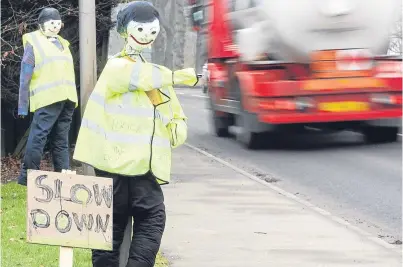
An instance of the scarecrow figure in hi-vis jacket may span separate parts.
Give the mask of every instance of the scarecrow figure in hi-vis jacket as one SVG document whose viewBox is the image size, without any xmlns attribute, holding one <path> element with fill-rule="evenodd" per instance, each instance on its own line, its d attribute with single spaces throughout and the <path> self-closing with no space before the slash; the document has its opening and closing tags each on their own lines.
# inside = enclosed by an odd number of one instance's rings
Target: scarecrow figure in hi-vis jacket
<svg viewBox="0 0 403 267">
<path fill-rule="evenodd" d="M 172 149 L 184 143 L 187 137 L 187 119 L 173 89 L 173 84 L 196 85 L 198 78 L 193 69 L 173 71 L 165 67 L 146 62 L 141 55 L 141 51 L 152 44 L 160 31 L 159 13 L 150 3 L 143 1 L 135 1 L 119 12 L 117 18 L 117 30 L 126 41 L 123 51 L 108 61 L 88 101 L 83 118 L 74 154 L 74 159 L 93 166 L 97 176 L 114 178 L 113 197 L 113 251 L 105 251 L 93 250 L 92 262 L 95 267 L 105 266 L 109 267 L 118 266 L 119 258 L 119 248 L 122 243 L 129 216 L 133 216 L 133 237 L 127 267 L 153 267 L 164 230 L 166 217 L 165 213 L 164 198 L 160 185 L 169 183 L 170 178 Z"/>
<path fill-rule="evenodd" d="M 22 163 L 21 172 L 18 178 L 18 184 L 27 185 L 27 169 L 39 169 L 45 145 L 49 138 L 55 171 L 59 172 L 70 167 L 69 160 L 69 146 L 68 137 L 74 111 L 78 104 L 73 59 L 69 47 L 69 42 L 58 35 L 62 25 L 61 17 L 57 9 L 51 8 L 43 8 L 38 17 L 39 29 L 23 35 L 24 54 L 21 65 L 18 112 L 18 116 L 28 116 L 28 110 L 34 113 L 31 125 L 25 153 Z"/>
</svg>

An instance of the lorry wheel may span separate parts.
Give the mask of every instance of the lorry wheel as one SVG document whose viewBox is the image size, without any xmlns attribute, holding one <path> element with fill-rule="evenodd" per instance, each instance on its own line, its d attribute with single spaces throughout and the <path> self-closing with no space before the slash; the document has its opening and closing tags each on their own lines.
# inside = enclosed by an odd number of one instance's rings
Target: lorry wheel
<svg viewBox="0 0 403 267">
<path fill-rule="evenodd" d="M 210 97 L 210 106 L 212 117 L 213 126 L 215 134 L 219 137 L 228 137 L 230 136 L 229 129 L 230 123 L 230 119 L 228 115 L 226 116 L 218 116 L 211 99 Z"/>
<path fill-rule="evenodd" d="M 240 132 L 237 136 L 237 140 L 241 142 L 247 149 L 255 150 L 261 147 L 262 145 L 262 137 L 260 133 L 256 133 L 248 131 L 245 132 L 243 128 L 241 134 Z"/>
<path fill-rule="evenodd" d="M 240 132 L 237 133 L 236 138 L 236 139 L 248 149 L 255 150 L 262 147 L 263 143 L 263 133 L 258 133 L 250 131 L 250 127 L 248 125 L 248 115 L 246 111 L 244 111 L 239 115 L 237 117 L 237 124 L 240 128 Z"/>
<path fill-rule="evenodd" d="M 263 137 L 264 133 L 251 131 L 251 125 L 252 121 L 256 120 L 256 118 L 252 118 L 251 114 L 244 109 L 241 96 L 242 94 L 240 88 L 239 80 L 235 80 L 234 86 L 237 93 L 239 97 L 240 109 L 240 114 L 237 114 L 235 118 L 235 123 L 238 128 L 240 128 L 240 132 L 237 132 L 236 136 L 236 140 L 240 142 L 242 145 L 248 149 L 255 150 L 262 147 L 263 143 Z"/>
<path fill-rule="evenodd" d="M 367 127 L 363 129 L 363 133 L 365 137 L 365 141 L 368 143 L 385 143 L 396 142 L 398 139 L 398 132 L 399 128 L 397 127 L 379 127 L 374 126 L 370 127 Z"/>
<path fill-rule="evenodd" d="M 229 135 L 229 127 L 228 118 L 224 117 L 217 116 L 216 112 L 214 111 L 212 111 L 213 115 L 213 122 L 214 130 L 217 136 L 220 137 L 228 137 Z"/>
</svg>

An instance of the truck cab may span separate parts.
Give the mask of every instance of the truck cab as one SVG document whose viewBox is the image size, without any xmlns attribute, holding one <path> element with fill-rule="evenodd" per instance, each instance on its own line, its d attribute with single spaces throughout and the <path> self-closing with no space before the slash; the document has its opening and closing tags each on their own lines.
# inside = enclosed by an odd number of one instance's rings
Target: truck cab
<svg viewBox="0 0 403 267">
<path fill-rule="evenodd" d="M 379 0 L 360 1 L 332 0 L 320 1 L 302 0 L 290 7 L 285 0 L 258 1 L 246 0 L 217 0 L 200 2 L 194 8 L 195 13 L 203 14 L 202 19 L 192 21 L 195 25 L 208 17 L 208 69 L 209 73 L 208 90 L 213 124 L 216 135 L 223 137 L 229 135 L 229 126 L 235 126 L 240 128 L 236 138 L 248 148 L 257 148 L 269 132 L 290 131 L 311 128 L 335 130 L 354 130 L 362 133 L 368 143 L 392 142 L 396 141 L 401 124 L 402 110 L 402 56 L 387 56 L 387 45 L 390 41 L 388 28 L 397 0 L 387 0 L 381 8 L 376 7 L 382 4 Z"/>
</svg>

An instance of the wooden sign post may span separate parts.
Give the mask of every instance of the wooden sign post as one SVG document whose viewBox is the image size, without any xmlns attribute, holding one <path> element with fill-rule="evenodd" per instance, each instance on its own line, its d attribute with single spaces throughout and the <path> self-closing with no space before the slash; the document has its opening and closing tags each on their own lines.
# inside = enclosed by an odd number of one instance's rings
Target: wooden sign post
<svg viewBox="0 0 403 267">
<path fill-rule="evenodd" d="M 109 178 L 86 176 L 80 175 L 70 172 L 59 173 L 34 170 L 29 170 L 28 175 L 27 206 L 27 242 L 32 243 L 60 246 L 59 267 L 73 267 L 73 247 L 85 248 L 89 249 L 112 250 L 113 204 L 113 181 Z"/>
<path fill-rule="evenodd" d="M 60 248 L 59 259 L 59 267 L 73 267 L 74 253 L 73 248 L 71 247 L 65 247 L 61 246 Z M 62 170 L 62 173 L 76 174 L 76 172 L 74 171 L 66 170 Z"/>
</svg>

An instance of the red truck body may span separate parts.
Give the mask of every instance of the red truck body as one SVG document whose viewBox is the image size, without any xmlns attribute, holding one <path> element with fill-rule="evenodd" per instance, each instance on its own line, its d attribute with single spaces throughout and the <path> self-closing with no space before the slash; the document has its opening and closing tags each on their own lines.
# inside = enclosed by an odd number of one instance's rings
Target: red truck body
<svg viewBox="0 0 403 267">
<path fill-rule="evenodd" d="M 211 105 L 214 124 L 217 135 L 224 136 L 228 134 L 228 128 L 233 125 L 242 127 L 242 132 L 239 139 L 250 148 L 258 145 L 261 134 L 283 128 L 287 129 L 311 127 L 335 129 L 340 130 L 349 129 L 362 131 L 370 142 L 396 141 L 402 117 L 402 58 L 387 56 L 380 56 L 369 58 L 338 58 L 338 51 L 313 51 L 310 64 L 269 60 L 246 62 L 241 61 L 235 45 L 232 40 L 231 26 L 226 18 L 227 10 L 226 0 L 213 0 L 203 7 L 210 19 L 208 23 L 208 65 L 209 77 L 207 86 Z M 340 68 L 341 64 L 357 64 L 371 62 L 371 68 L 350 70 L 345 68 Z"/>
</svg>

